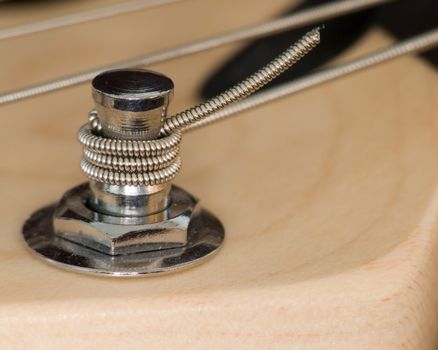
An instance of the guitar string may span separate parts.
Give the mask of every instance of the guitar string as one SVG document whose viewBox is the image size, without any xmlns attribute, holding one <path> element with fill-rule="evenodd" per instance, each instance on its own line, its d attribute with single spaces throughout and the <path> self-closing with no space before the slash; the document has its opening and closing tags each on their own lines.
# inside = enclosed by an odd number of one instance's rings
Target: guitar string
<svg viewBox="0 0 438 350">
<path fill-rule="evenodd" d="M 213 113 L 218 111 L 233 103 L 246 98 L 270 82 L 292 66 L 319 44 L 320 40 L 320 32 L 319 28 L 315 28 L 302 37 L 299 41 L 291 46 L 261 69 L 254 73 L 244 80 L 215 97 L 208 100 L 196 106 L 176 114 L 165 119 L 161 131 L 161 135 L 169 135 L 176 131 L 183 129 L 206 118 Z"/>
<path fill-rule="evenodd" d="M 279 86 L 274 87 L 229 106 L 220 111 L 210 115 L 206 118 L 182 129 L 182 132 L 188 132 L 221 120 L 228 118 L 237 114 L 260 106 L 304 90 L 336 79 L 374 66 L 408 54 L 422 52 L 432 48 L 438 47 L 438 28 L 400 42 L 392 46 L 361 57 L 346 63 L 324 69 L 320 71 Z"/>
<path fill-rule="evenodd" d="M 340 0 L 335 2 L 318 6 L 278 19 L 247 27 L 240 30 L 227 33 L 173 48 L 147 55 L 109 65 L 103 66 L 95 69 L 27 87 L 4 93 L 0 95 L 0 105 L 51 92 L 90 81 L 97 75 L 104 71 L 112 69 L 149 65 L 173 59 L 187 55 L 211 49 L 235 42 L 250 39 L 257 38 L 295 28 L 327 19 L 367 8 L 384 4 L 394 0 Z"/>
<path fill-rule="evenodd" d="M 84 147 L 84 152 L 81 162 L 81 168 L 85 175 L 95 181 L 115 185 L 132 185 L 136 186 L 155 185 L 167 183 L 177 175 L 181 166 L 181 160 L 178 154 L 181 137 L 180 129 L 206 117 L 212 112 L 220 109 L 233 102 L 247 97 L 274 79 L 301 59 L 320 42 L 320 36 L 319 27 L 309 32 L 261 69 L 240 83 L 214 98 L 202 104 L 171 117 L 167 118 L 161 132 L 162 138 L 151 140 L 126 140 L 104 137 L 99 133 L 99 116 L 95 111 L 90 112 L 89 122 L 82 127 L 78 134 L 79 141 Z M 154 163 L 154 167 L 147 166 Z"/>
<path fill-rule="evenodd" d="M 181 1 L 183 0 L 136 0 L 113 5 L 101 7 L 87 11 L 79 12 L 49 19 L 31 23 L 0 29 L 0 40 L 9 39 L 50 30 L 102 19 L 132 12 L 165 5 Z"/>
</svg>

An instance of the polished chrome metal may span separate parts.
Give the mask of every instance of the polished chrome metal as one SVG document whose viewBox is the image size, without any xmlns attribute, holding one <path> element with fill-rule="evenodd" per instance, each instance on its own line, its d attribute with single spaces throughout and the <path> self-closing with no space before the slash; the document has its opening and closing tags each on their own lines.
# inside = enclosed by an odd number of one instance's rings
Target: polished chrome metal
<svg viewBox="0 0 438 350">
<path fill-rule="evenodd" d="M 171 180 L 176 176 L 182 164 L 178 156 L 180 135 L 158 139 L 173 91 L 174 85 L 171 79 L 159 73 L 137 69 L 126 69 L 104 72 L 95 77 L 92 82 L 92 93 L 96 109 L 90 113 L 89 122 L 79 130 L 79 141 L 84 145 L 84 154 L 81 160 L 81 169 L 90 179 L 90 196 L 89 205 L 99 212 L 117 216 L 146 216 L 168 210 L 171 201 L 169 193 Z"/>
<path fill-rule="evenodd" d="M 374 66 L 408 54 L 422 52 L 432 48 L 438 47 L 438 28 L 430 31 L 400 42 L 387 48 L 382 49 L 359 58 L 336 66 L 327 68 L 317 72 L 259 93 L 242 101 L 229 106 L 201 120 L 182 129 L 182 132 L 188 132 L 225 119 L 247 110 L 249 110 L 312 87 L 325 83 Z"/>
<path fill-rule="evenodd" d="M 97 211 L 117 216 L 143 216 L 166 210 L 169 205 L 170 182 L 180 170 L 181 162 L 178 155 L 181 135 L 175 133 L 168 137 L 157 139 L 167 111 L 174 87 L 172 80 L 161 74 L 151 71 L 136 69 L 106 71 L 94 78 L 92 84 L 92 93 L 96 109 L 90 112 L 89 122 L 79 129 L 78 138 L 85 149 L 81 162 L 81 170 L 90 178 L 91 198 L 88 204 Z"/>
<path fill-rule="evenodd" d="M 169 194 L 171 186 L 167 183 L 156 185 L 142 186 L 124 185 L 114 185 L 90 180 L 89 184 L 91 193 L 88 203 L 91 208 L 105 214 L 117 216 L 130 216 L 141 217 L 161 212 L 168 208 L 171 202 Z"/>
<path fill-rule="evenodd" d="M 82 271 L 122 276 L 133 276 L 145 274 L 167 272 L 197 264 L 215 252 L 224 240 L 224 229 L 215 217 L 200 207 L 198 200 L 183 190 L 170 184 L 180 168 L 179 147 L 182 135 L 178 132 L 166 137 L 158 138 L 173 89 L 173 82 L 168 78 L 152 71 L 128 69 L 103 73 L 93 80 L 93 94 L 96 109 L 90 112 L 88 123 L 79 129 L 78 138 L 84 149 L 80 167 L 91 181 L 66 192 L 58 204 L 35 213 L 23 228 L 23 235 L 29 246 L 49 261 Z"/>
<path fill-rule="evenodd" d="M 110 255 L 122 255 L 180 247 L 187 245 L 190 220 L 195 212 L 199 210 L 198 200 L 183 190 L 175 186 L 170 189 L 168 206 L 153 213 L 146 213 L 146 215 L 128 215 L 118 216 L 102 211 L 100 207 L 90 207 L 89 201 L 92 197 L 89 184 L 83 184 L 65 193 L 56 208 L 53 217 L 54 233 L 68 240 Z"/>
<path fill-rule="evenodd" d="M 55 234 L 53 226 L 53 217 L 56 206 L 52 205 L 37 211 L 28 219 L 23 228 L 23 235 L 26 242 L 32 251 L 49 263 L 68 270 L 108 276 L 123 277 L 147 276 L 178 271 L 200 264 L 217 253 L 224 240 L 224 228 L 218 219 L 209 212 L 202 208 L 194 214 L 191 220 L 186 245 L 178 248 L 164 249 L 134 254 L 111 256 L 72 242 Z"/>
<path fill-rule="evenodd" d="M 165 119 L 161 132 L 162 135 L 169 135 L 205 118 L 230 104 L 243 99 L 252 94 L 270 82 L 297 62 L 319 44 L 320 40 L 320 33 L 319 28 L 315 28 L 306 34 L 294 44 L 265 66 L 241 82 L 213 98 L 196 106 Z"/>
<path fill-rule="evenodd" d="M 101 19 L 123 14 L 154 7 L 161 6 L 182 0 L 136 0 L 134 1 L 127 1 L 117 4 L 99 7 L 100 8 L 75 13 L 63 16 L 52 18 L 37 22 L 0 29 L 0 40 L 13 38 L 29 34 L 33 34 L 49 30 L 56 29 L 73 25 Z"/>
<path fill-rule="evenodd" d="M 152 140 L 158 138 L 170 100 L 173 94 L 174 85 L 171 79 L 159 73 L 137 69 L 124 69 L 104 72 L 95 77 L 92 82 L 92 93 L 95 104 L 102 135 L 109 138 L 133 140 Z"/>
<path fill-rule="evenodd" d="M 277 33 L 302 26 L 360 10 L 390 2 L 395 0 L 341 0 L 310 8 L 279 19 L 272 20 L 258 25 L 247 27 L 240 30 L 216 36 L 159 52 L 142 56 L 128 60 L 115 63 L 53 80 L 12 91 L 6 92 L 0 95 L 0 105 L 7 103 L 12 102 L 69 87 L 90 81 L 97 75 L 107 70 L 139 66 L 145 66 L 169 60 L 218 47 L 238 41 L 258 38 Z"/>
</svg>

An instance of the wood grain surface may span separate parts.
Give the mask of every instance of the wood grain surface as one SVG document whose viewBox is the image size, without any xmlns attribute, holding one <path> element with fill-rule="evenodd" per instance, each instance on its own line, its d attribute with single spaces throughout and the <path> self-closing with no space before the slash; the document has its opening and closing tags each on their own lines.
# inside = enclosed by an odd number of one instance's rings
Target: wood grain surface
<svg viewBox="0 0 438 350">
<path fill-rule="evenodd" d="M 168 276 L 138 279 L 108 279 L 66 272 L 42 263 L 27 250 L 20 236 L 22 222 L 36 209 L 58 199 L 65 190 L 85 180 L 78 167 L 80 151 L 75 135 L 92 105 L 89 86 L 85 85 L 0 107 L 2 160 L 0 164 L 1 201 L 0 290 L 0 349 L 412 349 L 436 349 L 438 345 L 438 161 L 438 75 L 429 65 L 414 57 L 406 57 L 305 92 L 186 135 L 182 144 L 183 169 L 175 182 L 196 195 L 223 220 L 227 233 L 226 243 L 217 257 L 197 268 Z M 0 91 L 4 91 L 57 76 L 182 43 L 269 18 L 287 5 L 288 1 L 247 1 L 187 0 L 177 4 L 51 32 L 0 42 Z M 173 77 L 176 83 L 173 112 L 196 102 L 196 88 L 209 71 L 239 45 L 233 45 L 152 67 Z M 391 38 L 376 28 L 343 56 L 342 61 L 391 43 Z M 0 23 L 6 26 L 36 15 L 24 10 L 0 13 Z M 58 5 L 47 4 L 47 16 L 59 10 Z"/>
</svg>

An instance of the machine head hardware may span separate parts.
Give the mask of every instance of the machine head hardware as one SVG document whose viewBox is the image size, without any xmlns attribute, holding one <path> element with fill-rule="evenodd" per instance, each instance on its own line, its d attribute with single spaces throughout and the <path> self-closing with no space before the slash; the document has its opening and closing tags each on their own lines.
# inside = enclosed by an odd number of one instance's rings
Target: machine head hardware
<svg viewBox="0 0 438 350">
<path fill-rule="evenodd" d="M 23 235 L 30 248 L 47 261 L 72 270 L 115 276 L 136 276 L 170 272 L 195 265 L 215 253 L 224 241 L 224 228 L 218 219 L 201 207 L 197 199 L 182 189 L 169 183 L 180 170 L 179 145 L 182 135 L 178 132 L 160 138 L 160 131 L 167 113 L 167 108 L 173 92 L 173 81 L 162 74 L 140 69 L 125 69 L 105 72 L 95 77 L 92 83 L 92 92 L 95 103 L 95 110 L 91 111 L 89 121 L 79 131 L 78 138 L 84 149 L 81 166 L 90 181 L 66 192 L 59 202 L 35 212 L 23 227 Z"/>
</svg>

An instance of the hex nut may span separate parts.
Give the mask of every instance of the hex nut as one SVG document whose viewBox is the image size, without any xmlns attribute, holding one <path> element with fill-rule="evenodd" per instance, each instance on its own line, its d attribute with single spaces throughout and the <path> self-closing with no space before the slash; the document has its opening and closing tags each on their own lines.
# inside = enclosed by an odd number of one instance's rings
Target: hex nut
<svg viewBox="0 0 438 350">
<path fill-rule="evenodd" d="M 196 212 L 200 210 L 198 200 L 173 184 L 170 193 L 170 206 L 164 211 L 143 217 L 119 217 L 102 214 L 90 209 L 87 205 L 87 201 L 90 196 L 90 189 L 88 183 L 84 183 L 66 192 L 56 207 L 53 218 L 53 223 L 55 234 L 65 239 L 109 255 L 120 255 L 174 248 L 185 246 L 188 240 L 188 230 L 191 219 Z"/>
</svg>

